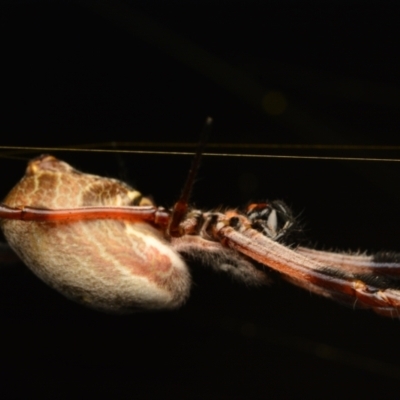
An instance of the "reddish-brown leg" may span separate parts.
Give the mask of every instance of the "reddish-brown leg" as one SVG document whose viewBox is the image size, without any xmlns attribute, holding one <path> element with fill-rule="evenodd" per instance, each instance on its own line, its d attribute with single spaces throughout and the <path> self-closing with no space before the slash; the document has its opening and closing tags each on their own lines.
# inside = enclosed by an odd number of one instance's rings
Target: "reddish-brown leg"
<svg viewBox="0 0 400 400">
<path fill-rule="evenodd" d="M 343 302 L 366 308 L 371 308 L 377 313 L 388 316 L 398 316 L 400 308 L 400 291 L 393 289 L 382 289 L 371 284 L 367 284 L 359 279 L 352 279 L 345 275 L 335 272 L 334 266 L 322 263 L 323 259 L 315 260 L 273 241 L 252 228 L 245 217 L 237 215 L 236 219 L 239 223 L 233 224 L 225 217 L 216 222 L 212 228 L 212 233 L 215 239 L 219 240 L 225 245 L 242 253 L 268 267 L 278 272 L 287 280 L 314 293 Z"/>
<path fill-rule="evenodd" d="M 26 207 L 16 208 L 0 205 L 0 219 L 8 219 L 28 221 L 49 222 L 69 222 L 87 220 L 110 219 L 118 219 L 133 222 L 147 222 L 158 226 L 165 229 L 168 226 L 171 214 L 164 209 L 151 206 L 137 206 L 115 207 L 84 207 L 69 209 L 52 210 L 50 209 L 43 209 L 32 207 Z"/>
<path fill-rule="evenodd" d="M 355 254 L 338 253 L 316 250 L 303 247 L 299 247 L 295 249 L 296 252 L 314 260 L 325 264 L 333 266 L 343 273 L 348 274 L 369 274 L 390 276 L 391 277 L 396 278 L 400 277 L 400 255 L 395 253 L 378 253 L 377 255 Z M 382 255 L 386 255 L 385 259 L 383 259 Z"/>
</svg>

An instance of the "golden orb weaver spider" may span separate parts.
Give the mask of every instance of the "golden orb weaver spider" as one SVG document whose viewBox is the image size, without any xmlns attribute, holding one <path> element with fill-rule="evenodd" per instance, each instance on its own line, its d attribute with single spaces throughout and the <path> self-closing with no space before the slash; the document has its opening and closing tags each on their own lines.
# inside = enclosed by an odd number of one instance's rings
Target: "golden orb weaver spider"
<svg viewBox="0 0 400 400">
<path fill-rule="evenodd" d="M 213 211 L 205 212 L 187 207 L 193 176 L 173 210 L 156 207 L 151 200 L 121 181 L 83 173 L 54 157 L 45 155 L 31 161 L 22 180 L 13 188 L 0 207 L 1 226 L 9 245 L 32 271 L 48 284 L 69 298 L 99 310 L 121 313 L 140 310 L 171 309 L 181 306 L 189 296 L 191 277 L 185 259 L 195 258 L 219 271 L 223 271 L 250 285 L 261 285 L 269 282 L 268 269 L 276 271 L 286 280 L 309 291 L 343 303 L 371 309 L 384 316 L 399 316 L 400 292 L 397 288 L 400 257 L 397 253 L 379 253 L 374 256 L 342 254 L 284 245 L 285 240 L 295 223 L 289 208 L 281 201 L 252 204 L 244 210 Z"/>
</svg>

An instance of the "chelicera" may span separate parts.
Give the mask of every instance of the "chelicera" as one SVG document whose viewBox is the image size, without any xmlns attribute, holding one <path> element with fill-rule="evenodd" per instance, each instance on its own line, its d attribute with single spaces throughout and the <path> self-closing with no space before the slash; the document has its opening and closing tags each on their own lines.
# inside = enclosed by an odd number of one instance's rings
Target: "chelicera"
<svg viewBox="0 0 400 400">
<path fill-rule="evenodd" d="M 143 310 L 172 309 L 181 306 L 188 298 L 192 279 L 186 260 L 197 259 L 217 270 L 225 272 L 248 285 L 263 285 L 269 281 L 268 272 L 274 270 L 286 280 L 311 292 L 348 304 L 371 309 L 384 316 L 398 316 L 400 308 L 399 273 L 400 255 L 393 253 L 382 253 L 372 256 L 324 252 L 283 243 L 295 224 L 291 211 L 282 201 L 276 201 L 250 205 L 245 210 L 209 211 L 191 209 L 188 204 L 190 189 L 186 189 L 172 211 L 155 206 L 152 201 L 121 181 L 80 172 L 66 163 L 46 154 L 31 161 L 22 180 L 8 194 L 0 208 L 1 227 L 8 243 L 25 264 L 45 282 L 69 298 L 96 309 L 120 313 Z"/>
</svg>

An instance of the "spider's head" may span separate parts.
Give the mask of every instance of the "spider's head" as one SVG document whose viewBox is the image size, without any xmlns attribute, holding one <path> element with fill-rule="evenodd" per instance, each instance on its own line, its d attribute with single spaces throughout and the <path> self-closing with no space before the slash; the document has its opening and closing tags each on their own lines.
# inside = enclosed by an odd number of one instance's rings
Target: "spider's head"
<svg viewBox="0 0 400 400">
<path fill-rule="evenodd" d="M 251 222 L 253 228 L 275 241 L 286 241 L 287 237 L 294 229 L 296 225 L 296 221 L 289 207 L 282 201 L 277 200 L 272 202 L 252 204 L 247 208 L 246 215 Z"/>
</svg>

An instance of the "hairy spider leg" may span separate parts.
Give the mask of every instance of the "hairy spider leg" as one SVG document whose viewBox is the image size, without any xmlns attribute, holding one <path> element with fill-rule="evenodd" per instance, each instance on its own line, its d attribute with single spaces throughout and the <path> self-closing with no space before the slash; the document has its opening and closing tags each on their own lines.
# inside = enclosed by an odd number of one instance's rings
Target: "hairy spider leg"
<svg viewBox="0 0 400 400">
<path fill-rule="evenodd" d="M 332 264 L 337 268 L 339 273 L 366 275 L 376 275 L 397 280 L 397 287 L 400 287 L 400 253 L 382 251 L 372 255 L 362 254 L 352 254 L 323 251 L 308 248 L 299 246 L 295 250 L 296 252 L 319 262 Z M 387 286 L 387 282 L 385 282 L 385 286 Z"/>
<path fill-rule="evenodd" d="M 360 279 L 335 272 L 335 266 L 326 265 L 323 257 L 316 259 L 308 257 L 277 242 L 272 240 L 249 226 L 247 218 L 239 214 L 235 217 L 231 217 L 228 221 L 225 217 L 220 217 L 214 224 L 211 229 L 212 236 L 225 245 L 280 273 L 285 280 L 312 292 L 342 302 L 364 308 L 372 308 L 376 313 L 386 316 L 399 316 L 400 302 L 400 291 L 391 288 L 385 289 L 373 284 L 367 284 Z M 398 272 L 400 266 L 394 267 Z"/>
</svg>

